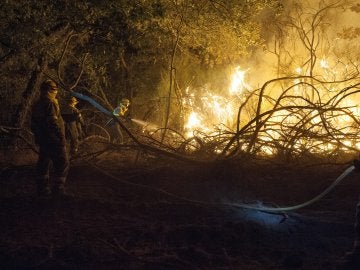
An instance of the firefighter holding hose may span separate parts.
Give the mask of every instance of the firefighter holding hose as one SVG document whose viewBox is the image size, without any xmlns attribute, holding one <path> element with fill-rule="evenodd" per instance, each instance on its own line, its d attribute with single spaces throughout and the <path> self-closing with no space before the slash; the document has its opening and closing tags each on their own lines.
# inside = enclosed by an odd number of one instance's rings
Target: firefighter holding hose
<svg viewBox="0 0 360 270">
<path fill-rule="evenodd" d="M 127 114 L 130 103 L 129 99 L 125 98 L 122 98 L 120 102 L 118 107 L 115 108 L 113 112 L 114 115 L 123 117 Z"/>
<path fill-rule="evenodd" d="M 75 155 L 78 151 L 80 140 L 83 136 L 82 128 L 84 125 L 84 121 L 80 111 L 76 106 L 78 104 L 78 100 L 74 97 L 70 97 L 65 105 L 62 109 L 62 117 L 65 123 L 65 133 L 68 144 L 69 152 L 71 156 Z"/>
<path fill-rule="evenodd" d="M 111 127 L 111 141 L 116 143 L 117 142 L 123 143 L 123 139 L 120 127 L 119 125 L 114 119 L 110 119 L 107 123 L 106 125 Z M 128 111 L 130 104 L 130 100 L 126 98 L 122 98 L 119 104 L 113 111 L 113 115 L 126 119 L 128 119 Z"/>
</svg>

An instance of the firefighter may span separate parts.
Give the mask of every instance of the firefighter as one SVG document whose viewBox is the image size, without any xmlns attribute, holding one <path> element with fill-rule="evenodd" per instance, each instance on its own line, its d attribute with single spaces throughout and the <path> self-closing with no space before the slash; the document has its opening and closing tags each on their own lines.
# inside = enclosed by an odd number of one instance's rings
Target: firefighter
<svg viewBox="0 0 360 270">
<path fill-rule="evenodd" d="M 56 83 L 51 80 L 45 80 L 40 87 L 40 97 L 34 104 L 32 108 L 31 129 L 34 135 L 35 142 L 39 147 L 39 154 L 36 169 L 37 175 L 36 180 L 38 196 L 44 195 L 48 196 L 52 193 L 54 196 L 59 195 L 66 195 L 65 190 L 65 185 L 69 167 L 69 161 L 66 149 L 66 142 L 64 128 L 64 123 L 60 113 L 59 103 L 56 97 L 58 90 Z M 53 169 L 52 187 L 50 187 L 50 169 L 52 163 Z"/>
<path fill-rule="evenodd" d="M 130 105 L 130 103 L 129 99 L 125 98 L 122 98 L 120 102 L 118 107 L 115 108 L 113 112 L 114 115 L 118 116 L 125 117 L 125 115 L 128 111 L 128 109 Z"/>
<path fill-rule="evenodd" d="M 110 127 L 111 129 L 110 134 L 112 143 L 113 142 L 123 142 L 123 138 L 121 130 L 119 124 L 112 119 L 111 119 L 105 124 Z M 128 119 L 128 109 L 130 105 L 130 101 L 126 98 L 122 98 L 120 102 L 118 107 L 116 107 L 113 111 L 113 115 L 120 117 L 124 119 Z"/>
<path fill-rule="evenodd" d="M 67 140 L 67 145 L 70 155 L 75 155 L 78 151 L 80 141 L 82 137 L 83 132 L 81 127 L 84 126 L 84 121 L 81 114 L 79 110 L 76 106 L 79 102 L 75 97 L 70 97 L 67 102 L 63 108 L 61 113 L 63 119 L 65 123 L 65 136 Z"/>
</svg>

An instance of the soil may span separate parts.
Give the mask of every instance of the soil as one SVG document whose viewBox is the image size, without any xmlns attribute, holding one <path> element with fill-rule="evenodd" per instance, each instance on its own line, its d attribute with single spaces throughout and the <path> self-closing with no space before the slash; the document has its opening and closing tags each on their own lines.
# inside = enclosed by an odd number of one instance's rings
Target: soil
<svg viewBox="0 0 360 270">
<path fill-rule="evenodd" d="M 236 203 L 242 203 L 272 206 L 295 205 L 311 199 L 327 188 L 349 165 L 286 166 L 257 162 L 216 162 L 200 165 L 190 164 L 143 154 L 129 149 L 73 158 L 67 182 L 68 196 L 57 198 L 44 198 L 36 196 L 34 180 L 36 155 L 17 153 L 20 159 L 2 168 L 0 186 L 0 264 L 2 269 L 216 269 L 327 269 L 343 269 L 343 257 L 352 247 L 355 234 L 353 228 L 356 205 L 360 188 L 359 175 L 352 173 L 322 199 L 311 205 L 293 212 L 276 214 L 237 207 Z"/>
</svg>

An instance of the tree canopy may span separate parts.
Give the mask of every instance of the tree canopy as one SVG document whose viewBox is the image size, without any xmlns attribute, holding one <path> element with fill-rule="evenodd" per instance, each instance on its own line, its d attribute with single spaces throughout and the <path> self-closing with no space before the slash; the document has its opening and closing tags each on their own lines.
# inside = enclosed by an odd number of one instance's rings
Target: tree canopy
<svg viewBox="0 0 360 270">
<path fill-rule="evenodd" d="M 163 71 L 169 70 L 169 62 L 174 49 L 183 58 L 188 58 L 198 65 L 207 68 L 226 63 L 232 63 L 248 55 L 255 48 L 261 46 L 260 26 L 257 19 L 264 10 L 277 8 L 281 11 L 279 1 L 219 1 L 209 0 L 203 1 L 147 0 L 135 1 L 121 0 L 99 1 L 2 1 L 0 15 L 1 41 L 0 56 L 3 76 L 7 82 L 2 92 L 11 87 L 16 93 L 15 101 L 19 101 L 19 95 L 24 89 L 27 80 L 20 75 L 29 76 L 41 54 L 49 59 L 48 73 L 55 76 L 55 69 L 59 69 L 65 81 L 70 85 L 79 71 L 84 55 L 88 54 L 84 69 L 84 75 L 78 86 L 97 94 L 99 89 L 105 91 L 113 103 L 122 96 L 149 95 L 144 92 L 155 92 Z M 177 38 L 179 43 L 174 47 Z M 67 51 L 63 51 L 67 43 Z"/>
</svg>

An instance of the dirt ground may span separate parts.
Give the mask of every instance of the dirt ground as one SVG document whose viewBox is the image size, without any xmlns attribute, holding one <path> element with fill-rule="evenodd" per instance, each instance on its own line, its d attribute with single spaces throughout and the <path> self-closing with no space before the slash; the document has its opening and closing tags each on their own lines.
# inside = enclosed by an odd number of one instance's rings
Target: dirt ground
<svg viewBox="0 0 360 270">
<path fill-rule="evenodd" d="M 354 233 L 353 227 L 355 208 L 360 190 L 359 174 L 352 174 L 321 200 L 305 208 L 284 214 L 274 214 L 235 207 L 235 203 L 244 203 L 271 206 L 297 205 L 323 192 L 349 165 L 335 165 L 283 167 L 269 164 L 258 165 L 235 162 L 223 162 L 199 165 L 192 165 L 148 155 L 140 155 L 135 151 L 126 149 L 118 152 L 110 152 L 90 157 L 79 157 L 72 160 L 67 186 L 72 195 L 61 199 L 39 198 L 35 195 L 34 168 L 36 156 L 26 153 L 20 161 L 2 167 L 0 186 L 0 259 L 1 269 L 198 269 L 310 269 L 340 269 L 343 255 L 352 248 Z"/>
</svg>

